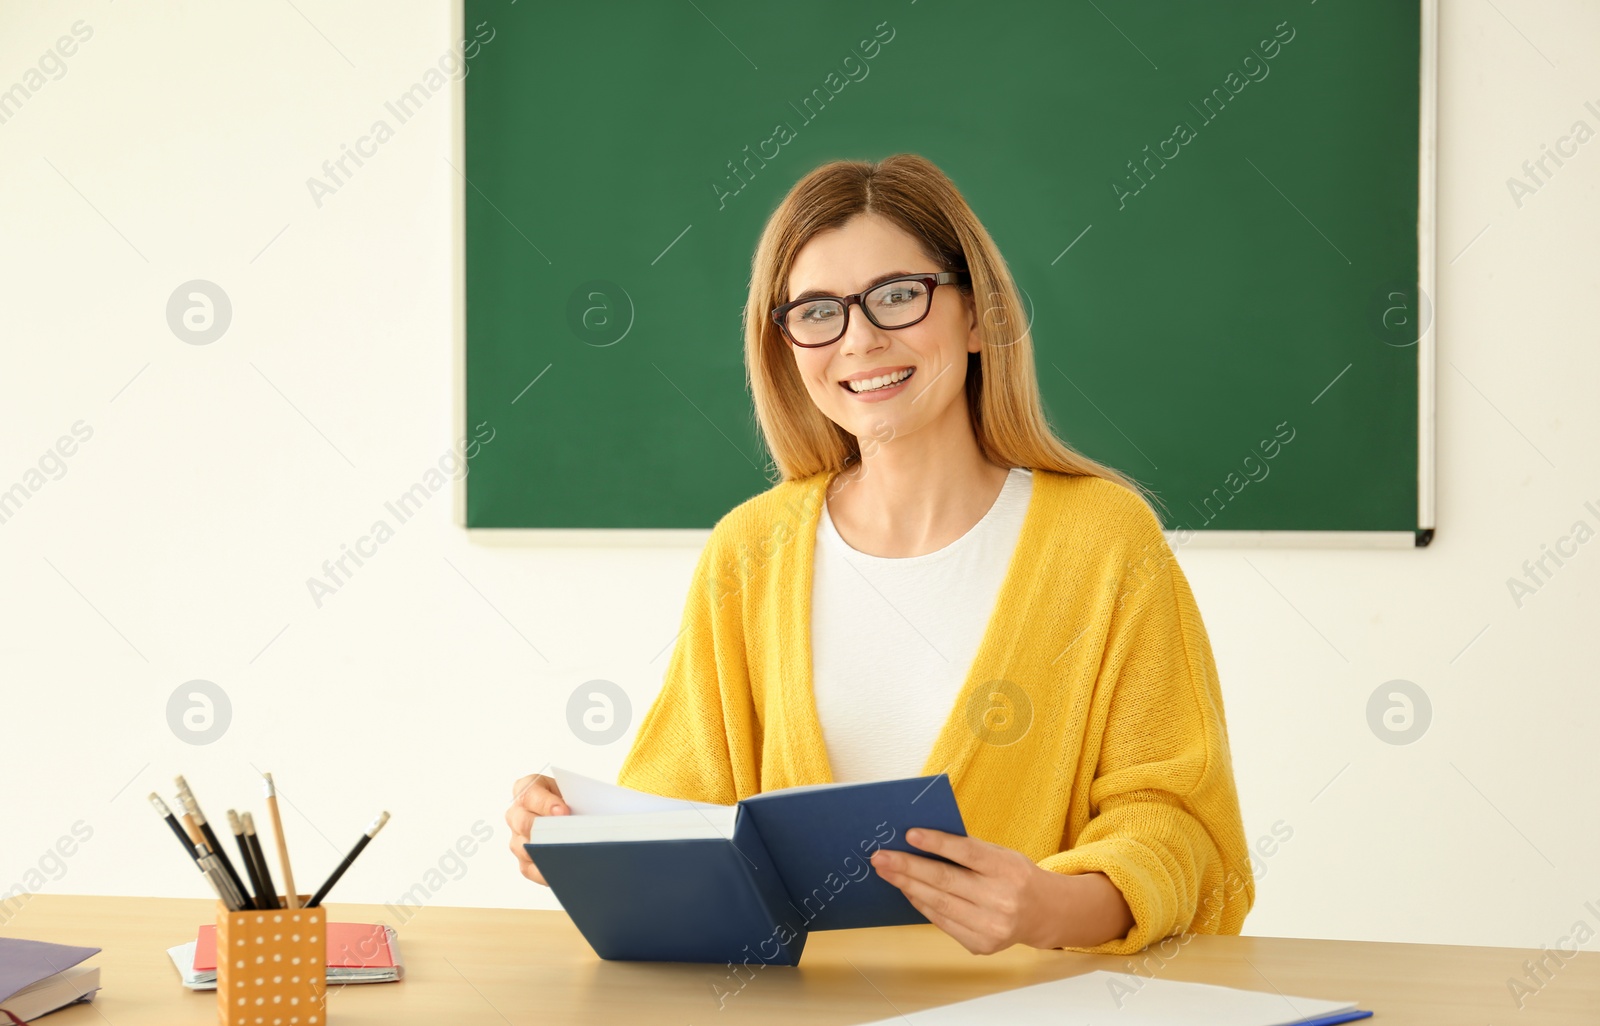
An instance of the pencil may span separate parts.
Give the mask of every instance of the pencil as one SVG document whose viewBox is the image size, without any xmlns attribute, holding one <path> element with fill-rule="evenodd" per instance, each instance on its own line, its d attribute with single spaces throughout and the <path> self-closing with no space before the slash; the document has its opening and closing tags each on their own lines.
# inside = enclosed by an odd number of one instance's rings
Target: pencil
<svg viewBox="0 0 1600 1026">
<path fill-rule="evenodd" d="M 275 791 L 275 787 L 271 773 L 263 773 L 265 795 L 269 813 L 274 829 L 279 858 L 285 881 L 285 908 L 292 910 L 300 908 L 299 899 L 295 885 Z"/>
<path fill-rule="evenodd" d="M 367 830 L 319 889 L 315 893 L 307 904 L 308 908 L 319 906 L 322 900 L 331 888 L 351 865 L 378 831 L 384 826 L 390 817 L 388 811 L 384 811 L 369 826 Z"/>
<path fill-rule="evenodd" d="M 252 812 L 244 812 L 241 818 L 251 859 L 257 869 L 264 888 L 263 893 L 266 898 L 266 904 L 262 907 L 274 909 L 282 907 L 275 888 L 271 873 L 254 824 Z"/>
<path fill-rule="evenodd" d="M 198 856 L 195 851 L 186 830 L 177 820 L 156 792 L 150 792 L 149 801 L 156 810 L 166 821 L 179 840 L 190 857 L 198 863 Z"/>
<path fill-rule="evenodd" d="M 243 881 L 238 875 L 215 833 L 201 811 L 196 799 L 183 776 L 179 775 L 174 779 L 180 791 L 178 797 L 188 811 L 193 815 L 195 822 L 209 847 L 236 892 L 242 896 L 247 892 Z M 254 902 L 246 899 L 245 907 L 254 907 Z"/>
<path fill-rule="evenodd" d="M 182 817 L 182 821 L 185 827 L 191 843 L 194 847 L 197 855 L 199 846 L 205 843 L 204 839 L 191 813 L 185 812 Z"/>
<path fill-rule="evenodd" d="M 204 840 L 189 814 L 185 814 L 184 821 L 189 830 L 194 847 L 197 863 L 203 875 L 208 879 L 220 900 L 232 911 L 242 910 L 246 903 L 242 895 L 235 890 L 231 882 L 222 871 L 220 863 Z"/>
<path fill-rule="evenodd" d="M 215 877 L 213 884 L 222 900 L 233 910 L 239 910 L 245 907 L 245 902 L 235 903 L 232 895 L 235 891 L 232 882 L 223 871 L 220 861 L 216 859 L 193 815 L 186 811 L 182 818 L 195 854 L 197 864 L 209 880 Z"/>
<path fill-rule="evenodd" d="M 276 906 L 267 904 L 267 895 L 262 884 L 257 866 L 253 860 L 244 835 L 242 821 L 236 810 L 230 808 L 227 813 L 230 829 L 233 835 L 255 896 L 253 907 L 257 909 L 265 909 Z"/>
<path fill-rule="evenodd" d="M 215 867 L 200 863 L 200 872 L 206 879 L 220 901 L 231 911 L 238 911 L 227 891 L 227 881 Z"/>
</svg>

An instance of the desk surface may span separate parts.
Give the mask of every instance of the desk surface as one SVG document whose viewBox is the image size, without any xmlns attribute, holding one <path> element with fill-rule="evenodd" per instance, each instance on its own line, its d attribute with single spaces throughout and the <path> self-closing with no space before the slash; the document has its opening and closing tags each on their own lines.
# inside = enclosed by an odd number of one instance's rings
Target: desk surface
<svg viewBox="0 0 1600 1026">
<path fill-rule="evenodd" d="M 855 1024 L 1099 969 L 1331 999 L 1352 1000 L 1376 1013 L 1372 1021 L 1420 1026 L 1501 1021 L 1533 1026 L 1600 1023 L 1600 952 L 1570 956 L 1518 1012 L 1506 980 L 1525 980 L 1524 961 L 1541 954 L 1523 949 L 1196 935 L 1180 947 L 1174 938 L 1165 959 L 1152 947 L 1135 970 L 1127 959 L 1016 947 L 992 956 L 974 956 L 930 925 L 812 933 L 799 968 L 763 967 L 733 975 L 725 966 L 607 962 L 597 958 L 563 912 L 425 907 L 397 927 L 408 976 L 401 982 L 329 988 L 329 1025 L 447 1023 L 457 1026 L 528 1026 L 564 1023 L 605 1024 Z M 0 929 L 0 935 L 97 946 L 103 989 L 92 1004 L 58 1012 L 43 1020 L 49 1026 L 179 1026 L 216 1022 L 215 991 L 185 991 L 164 949 L 192 938 L 198 925 L 213 919 L 215 903 L 207 900 L 36 895 L 27 898 Z M 328 913 L 334 921 L 393 922 L 382 906 L 333 904 Z"/>
</svg>

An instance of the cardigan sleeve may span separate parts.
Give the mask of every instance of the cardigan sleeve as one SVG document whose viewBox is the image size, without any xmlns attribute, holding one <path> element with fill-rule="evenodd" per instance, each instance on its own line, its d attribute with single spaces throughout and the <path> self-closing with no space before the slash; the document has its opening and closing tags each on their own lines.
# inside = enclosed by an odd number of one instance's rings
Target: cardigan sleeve
<svg viewBox="0 0 1600 1026">
<path fill-rule="evenodd" d="M 1110 700 L 1096 699 L 1102 732 L 1098 762 L 1089 793 L 1090 817 L 1075 837 L 1065 837 L 1064 850 L 1040 861 L 1042 868 L 1061 873 L 1104 872 L 1120 890 L 1136 923 L 1126 936 L 1081 951 L 1127 955 L 1176 932 L 1237 933 L 1254 900 L 1255 889 L 1232 769 L 1219 681 L 1206 632 L 1186 577 L 1162 539 L 1164 565 L 1146 578 L 1123 578 L 1123 593 L 1106 642 L 1096 691 L 1108 691 Z"/>
<path fill-rule="evenodd" d="M 734 804 L 738 799 L 729 745 L 726 691 L 743 678 L 743 648 L 736 614 L 725 608 L 738 597 L 723 593 L 718 555 L 718 532 L 714 530 L 696 565 L 674 647 L 661 688 L 644 717 L 617 777 L 620 785 L 660 795 L 710 803 Z"/>
</svg>

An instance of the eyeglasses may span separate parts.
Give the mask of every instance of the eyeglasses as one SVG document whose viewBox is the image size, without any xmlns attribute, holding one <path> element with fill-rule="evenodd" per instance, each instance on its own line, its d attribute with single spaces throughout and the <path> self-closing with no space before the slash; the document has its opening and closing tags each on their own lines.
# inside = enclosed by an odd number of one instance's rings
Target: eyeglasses
<svg viewBox="0 0 1600 1026">
<path fill-rule="evenodd" d="M 802 299 L 779 306 L 770 317 L 792 344 L 813 349 L 831 344 L 843 336 L 847 329 L 851 303 L 858 304 L 871 323 L 882 329 L 897 329 L 911 326 L 925 318 L 930 310 L 933 291 L 938 285 L 964 283 L 970 279 L 967 271 L 947 271 L 933 274 L 905 276 L 881 283 L 861 293 L 841 297 L 825 296 Z"/>
</svg>

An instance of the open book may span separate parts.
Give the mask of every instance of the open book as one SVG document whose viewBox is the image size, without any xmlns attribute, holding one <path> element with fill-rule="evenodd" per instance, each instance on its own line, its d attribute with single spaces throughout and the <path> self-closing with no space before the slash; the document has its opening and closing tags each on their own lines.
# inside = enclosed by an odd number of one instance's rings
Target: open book
<svg viewBox="0 0 1600 1026">
<path fill-rule="evenodd" d="M 605 959 L 797 965 L 809 931 L 927 923 L 901 892 L 874 873 L 869 856 L 880 847 L 935 857 L 906 843 L 905 830 L 918 826 L 962 835 L 966 833 L 947 774 L 893 780 L 800 786 L 762 793 L 727 807 L 644 794 L 557 768 L 552 771 L 571 816 L 537 817 L 525 848 L 586 940 Z"/>
</svg>

